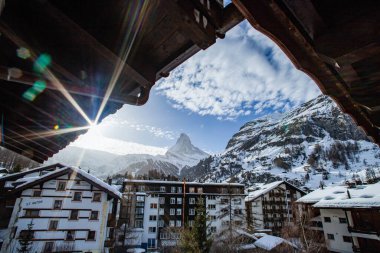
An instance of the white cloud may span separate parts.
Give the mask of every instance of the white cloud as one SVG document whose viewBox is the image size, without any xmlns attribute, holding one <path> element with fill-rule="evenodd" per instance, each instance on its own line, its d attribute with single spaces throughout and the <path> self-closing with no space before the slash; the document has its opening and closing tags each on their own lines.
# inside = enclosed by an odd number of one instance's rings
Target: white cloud
<svg viewBox="0 0 380 253">
<path fill-rule="evenodd" d="M 220 119 L 233 119 L 243 115 L 258 114 L 267 109 L 282 111 L 298 105 L 317 96 L 320 92 L 314 82 L 301 72 L 296 70 L 285 54 L 269 39 L 252 28 L 247 23 L 243 23 L 229 32 L 224 40 L 218 42 L 205 51 L 198 53 L 171 73 L 169 77 L 160 81 L 157 87 L 158 92 L 168 98 L 173 107 L 180 110 L 185 109 L 201 115 L 212 115 Z"/>
<path fill-rule="evenodd" d="M 163 148 L 152 146 L 145 145 L 137 143 L 124 141 L 116 139 L 105 137 L 101 135 L 99 129 L 90 129 L 86 134 L 82 135 L 74 142 L 69 145 L 79 147 L 81 148 L 104 151 L 120 155 L 133 154 L 145 154 L 158 155 L 158 154 L 162 155 L 166 153 L 167 148 Z"/>
<path fill-rule="evenodd" d="M 111 118 L 108 118 L 103 121 L 100 125 L 101 128 L 105 128 L 115 126 L 121 126 L 133 129 L 133 130 L 147 132 L 158 138 L 162 138 L 170 140 L 174 140 L 175 139 L 177 135 L 175 132 L 150 125 L 133 123 L 127 120 L 124 120 L 115 117 Z"/>
</svg>

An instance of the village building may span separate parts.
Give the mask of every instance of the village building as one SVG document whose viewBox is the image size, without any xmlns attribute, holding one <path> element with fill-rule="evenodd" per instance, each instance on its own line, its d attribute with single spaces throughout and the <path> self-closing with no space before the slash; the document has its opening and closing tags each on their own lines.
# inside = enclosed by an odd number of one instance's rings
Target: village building
<svg viewBox="0 0 380 253">
<path fill-rule="evenodd" d="M 8 233 L 1 248 L 1 252 L 8 252 L 12 249 L 19 249 L 28 237 L 30 241 L 30 252 L 112 252 L 114 245 L 114 239 L 118 202 L 122 194 L 112 186 L 100 180 L 79 168 L 60 165 L 51 165 L 11 175 L 1 179 L 3 191 L 8 200 L 15 201 L 8 206 L 12 211 L 8 226 Z"/>
<path fill-rule="evenodd" d="M 346 187 L 344 191 L 341 187 L 336 187 L 336 189 L 316 203 L 313 207 L 319 209 L 321 214 L 327 249 L 331 251 L 345 253 L 351 252 L 372 253 L 379 252 L 380 246 L 380 183 L 368 185 L 358 185 L 350 188 Z"/>
<path fill-rule="evenodd" d="M 305 192 L 291 184 L 285 181 L 277 181 L 272 183 L 261 185 L 257 187 L 253 187 L 245 199 L 247 215 L 247 222 L 249 227 L 255 231 L 263 231 L 268 232 L 268 228 L 274 235 L 279 235 L 285 224 L 293 224 L 295 217 L 295 209 L 294 205 L 295 201 L 305 194 Z"/>
<path fill-rule="evenodd" d="M 245 226 L 244 185 L 236 183 L 204 183 L 172 181 L 132 180 L 126 180 L 124 183 L 123 200 L 119 217 L 119 223 L 127 230 L 120 235 L 120 242 L 129 247 L 141 247 L 147 249 L 154 249 L 175 246 L 180 238 L 179 229 L 185 226 L 193 226 L 195 218 L 197 214 L 196 208 L 201 204 L 206 210 L 208 218 L 209 232 L 214 235 L 232 227 L 241 227 Z"/>
</svg>

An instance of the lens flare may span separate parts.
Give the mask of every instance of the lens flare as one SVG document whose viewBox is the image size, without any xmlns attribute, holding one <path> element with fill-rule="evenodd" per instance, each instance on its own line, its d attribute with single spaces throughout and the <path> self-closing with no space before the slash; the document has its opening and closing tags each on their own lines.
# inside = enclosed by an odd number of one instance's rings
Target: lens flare
<svg viewBox="0 0 380 253">
<path fill-rule="evenodd" d="M 31 57 L 31 53 L 30 52 L 27 48 L 21 47 L 20 48 L 16 50 L 16 53 L 19 58 L 24 59 L 24 60 L 29 58 Z"/>
<path fill-rule="evenodd" d="M 48 67 L 51 63 L 52 60 L 50 55 L 46 54 L 41 54 L 35 61 L 33 67 L 34 71 L 38 73 L 42 73 L 45 72 Z"/>
</svg>

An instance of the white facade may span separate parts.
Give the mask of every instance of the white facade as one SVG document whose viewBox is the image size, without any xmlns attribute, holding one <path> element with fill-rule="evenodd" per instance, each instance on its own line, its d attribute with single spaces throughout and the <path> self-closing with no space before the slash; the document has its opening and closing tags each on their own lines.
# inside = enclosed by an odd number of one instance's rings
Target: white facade
<svg viewBox="0 0 380 253">
<path fill-rule="evenodd" d="M 67 173 L 56 178 L 50 179 L 39 184 L 25 189 L 20 192 L 20 196 L 17 198 L 9 225 L 10 235 L 4 243 L 1 252 L 12 252 L 12 250 L 20 247 L 19 242 L 20 238 L 28 231 L 28 224 L 32 223 L 33 238 L 32 241 L 32 252 L 50 252 L 50 247 L 54 250 L 67 250 L 99 252 L 108 252 L 104 242 L 113 236 L 107 224 L 112 211 L 113 203 L 114 198 L 108 198 L 108 193 L 96 187 L 82 177 L 75 176 L 75 173 Z"/>
<path fill-rule="evenodd" d="M 322 220 L 325 239 L 327 249 L 331 251 L 345 253 L 349 253 L 353 252 L 352 243 L 352 238 L 350 233 L 348 230 L 348 223 L 346 215 L 344 211 L 340 209 L 320 209 L 321 217 Z"/>
</svg>

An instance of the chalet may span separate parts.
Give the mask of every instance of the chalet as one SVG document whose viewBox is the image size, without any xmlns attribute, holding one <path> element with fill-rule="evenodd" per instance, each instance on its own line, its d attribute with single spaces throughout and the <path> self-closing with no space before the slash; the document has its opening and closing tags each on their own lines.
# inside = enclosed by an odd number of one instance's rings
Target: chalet
<svg viewBox="0 0 380 253">
<path fill-rule="evenodd" d="M 380 246 L 380 183 L 368 185 L 359 185 L 353 188 L 347 188 L 344 190 L 338 188 L 328 194 L 315 204 L 314 207 L 319 209 L 321 214 L 326 243 L 327 248 L 331 251 L 338 252 L 353 252 L 372 253 L 379 252 Z"/>
<path fill-rule="evenodd" d="M 269 184 L 262 185 L 253 189 L 245 199 L 247 214 L 247 220 L 248 226 L 254 229 L 254 230 L 271 229 L 274 234 L 279 234 L 285 223 L 292 223 L 295 218 L 294 205 L 295 201 L 305 194 L 303 191 L 291 184 L 285 181 L 277 181 Z"/>
<path fill-rule="evenodd" d="M 114 234 L 118 202 L 121 197 L 121 193 L 111 186 L 80 169 L 61 165 L 59 166 L 47 166 L 46 171 L 42 167 L 28 173 L 23 172 L 9 176 L 4 186 L 13 188 L 9 190 L 4 194 L 10 198 L 12 195 L 15 200 L 11 217 L 8 226 L 8 234 L 2 246 L 1 252 L 8 252 L 12 249 L 21 247 L 19 243 L 30 237 L 31 245 L 31 252 L 111 252 L 114 245 Z M 33 176 L 33 173 L 40 173 Z M 15 180 L 12 184 L 10 180 Z"/>
<path fill-rule="evenodd" d="M 236 183 L 201 183 L 191 182 L 169 181 L 135 180 L 126 180 L 124 183 L 123 200 L 123 204 L 120 211 L 119 221 L 127 226 L 133 235 L 131 240 L 126 239 L 125 243 L 131 247 L 139 247 L 153 249 L 175 246 L 180 238 L 178 230 L 186 225 L 193 226 L 196 214 L 197 205 L 204 205 L 209 219 L 209 232 L 215 235 L 231 227 L 243 227 L 245 219 L 244 200 L 245 196 L 244 191 L 244 185 Z M 124 241 L 124 235 L 129 233 L 125 233 L 121 235 L 120 241 Z"/>
</svg>

